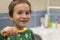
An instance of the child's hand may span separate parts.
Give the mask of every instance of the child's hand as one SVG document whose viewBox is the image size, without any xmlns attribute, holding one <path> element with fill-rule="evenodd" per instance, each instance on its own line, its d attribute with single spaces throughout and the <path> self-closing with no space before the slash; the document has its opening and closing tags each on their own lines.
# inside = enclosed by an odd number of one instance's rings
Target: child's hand
<svg viewBox="0 0 60 40">
<path fill-rule="evenodd" d="M 1 33 L 4 37 L 9 36 L 16 36 L 18 33 L 17 29 L 14 27 L 12 27 L 8 26 L 4 28 L 1 32 Z"/>
</svg>

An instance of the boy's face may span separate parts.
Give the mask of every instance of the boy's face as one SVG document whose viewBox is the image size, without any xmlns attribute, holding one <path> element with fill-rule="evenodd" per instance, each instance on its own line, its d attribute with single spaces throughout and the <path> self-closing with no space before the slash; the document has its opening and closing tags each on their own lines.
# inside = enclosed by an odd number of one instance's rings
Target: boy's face
<svg viewBox="0 0 60 40">
<path fill-rule="evenodd" d="M 13 17 L 10 17 L 10 18 L 14 23 L 15 26 L 25 27 L 26 25 L 26 23 L 27 25 L 29 21 L 31 16 L 30 14 L 30 10 L 29 5 L 25 3 L 23 3 L 15 5 L 14 9 L 13 10 Z"/>
</svg>

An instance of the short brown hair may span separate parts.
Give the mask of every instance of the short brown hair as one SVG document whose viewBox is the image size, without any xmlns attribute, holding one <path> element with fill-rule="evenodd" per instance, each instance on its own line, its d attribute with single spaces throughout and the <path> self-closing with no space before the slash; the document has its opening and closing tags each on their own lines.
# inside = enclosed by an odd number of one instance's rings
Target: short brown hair
<svg viewBox="0 0 60 40">
<path fill-rule="evenodd" d="M 15 0 L 11 1 L 11 3 L 9 5 L 9 16 L 12 17 L 13 15 L 13 10 L 15 6 L 16 5 L 21 3 L 25 3 L 29 5 L 29 7 L 31 12 L 31 5 L 29 1 L 25 0 Z"/>
</svg>

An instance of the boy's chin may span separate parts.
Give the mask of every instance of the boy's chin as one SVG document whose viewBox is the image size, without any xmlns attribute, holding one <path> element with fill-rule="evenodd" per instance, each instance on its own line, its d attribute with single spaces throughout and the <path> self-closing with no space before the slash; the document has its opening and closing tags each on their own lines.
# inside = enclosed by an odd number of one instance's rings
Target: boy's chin
<svg viewBox="0 0 60 40">
<path fill-rule="evenodd" d="M 21 25 L 19 26 L 26 27 L 27 24 L 19 24 Z"/>
<path fill-rule="evenodd" d="M 22 27 L 26 27 L 26 25 L 22 25 Z"/>
<path fill-rule="evenodd" d="M 20 27 L 26 27 L 26 25 L 20 25 Z"/>
</svg>

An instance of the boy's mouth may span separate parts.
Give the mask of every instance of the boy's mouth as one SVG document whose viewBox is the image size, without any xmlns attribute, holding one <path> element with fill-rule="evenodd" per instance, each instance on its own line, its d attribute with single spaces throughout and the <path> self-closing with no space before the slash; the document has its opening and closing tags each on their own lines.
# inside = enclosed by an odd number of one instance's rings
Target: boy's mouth
<svg viewBox="0 0 60 40">
<path fill-rule="evenodd" d="M 22 22 L 28 22 L 28 20 L 19 20 Z"/>
</svg>

